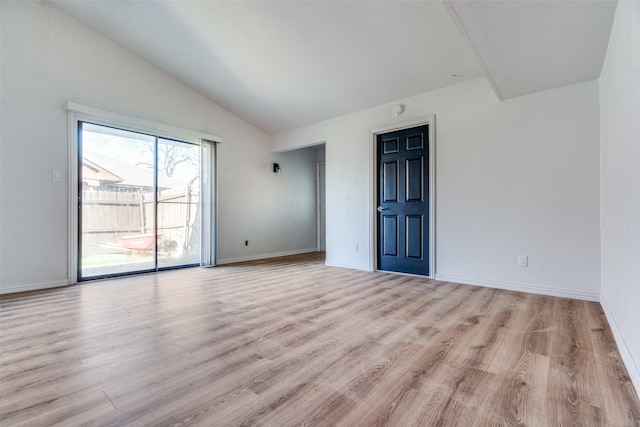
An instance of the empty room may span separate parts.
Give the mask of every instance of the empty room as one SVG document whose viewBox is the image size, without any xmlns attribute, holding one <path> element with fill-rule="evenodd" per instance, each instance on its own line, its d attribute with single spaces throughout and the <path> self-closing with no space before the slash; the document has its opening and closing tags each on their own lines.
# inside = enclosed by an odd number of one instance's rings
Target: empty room
<svg viewBox="0 0 640 427">
<path fill-rule="evenodd" d="M 0 0 L 0 426 L 373 426 L 640 426 L 640 44 L 640 2 L 634 1 L 439 1 Z"/>
</svg>

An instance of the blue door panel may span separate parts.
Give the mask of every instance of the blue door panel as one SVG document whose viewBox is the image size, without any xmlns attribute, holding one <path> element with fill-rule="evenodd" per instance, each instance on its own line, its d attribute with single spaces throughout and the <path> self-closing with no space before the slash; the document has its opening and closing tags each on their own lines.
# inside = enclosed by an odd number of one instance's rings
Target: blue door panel
<svg viewBox="0 0 640 427">
<path fill-rule="evenodd" d="M 383 201 L 386 202 L 397 202 L 398 186 L 398 166 L 397 161 L 390 162 L 384 163 L 382 172 L 384 176 Z"/>
<path fill-rule="evenodd" d="M 422 275 L 429 275 L 429 194 L 429 152 L 428 125 L 382 134 L 377 137 L 378 215 L 377 260 L 378 269 Z"/>
<path fill-rule="evenodd" d="M 394 257 L 398 255 L 398 217 L 395 215 L 385 215 L 383 218 L 383 255 L 388 256 Z"/>
</svg>

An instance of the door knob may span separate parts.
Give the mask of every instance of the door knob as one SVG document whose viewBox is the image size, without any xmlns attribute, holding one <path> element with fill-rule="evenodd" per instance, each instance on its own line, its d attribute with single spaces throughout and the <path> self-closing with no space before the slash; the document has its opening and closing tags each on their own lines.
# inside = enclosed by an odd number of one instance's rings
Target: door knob
<svg viewBox="0 0 640 427">
<path fill-rule="evenodd" d="M 378 212 L 383 212 L 381 211 L 388 209 L 381 206 L 378 206 L 377 209 Z"/>
</svg>

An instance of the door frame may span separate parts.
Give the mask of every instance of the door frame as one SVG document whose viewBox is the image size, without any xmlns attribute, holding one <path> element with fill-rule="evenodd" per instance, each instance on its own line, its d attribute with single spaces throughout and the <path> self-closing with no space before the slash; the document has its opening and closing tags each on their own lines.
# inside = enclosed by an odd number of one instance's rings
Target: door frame
<svg viewBox="0 0 640 427">
<path fill-rule="evenodd" d="M 424 125 L 428 125 L 429 145 L 429 210 L 428 214 L 429 222 L 429 275 L 420 277 L 435 278 L 436 274 L 436 206 L 436 166 L 435 157 L 436 153 L 435 124 L 435 115 L 428 115 L 406 121 L 389 124 L 370 129 L 370 144 L 369 148 L 370 156 L 370 219 L 369 224 L 371 240 L 370 251 L 370 271 L 378 271 L 377 258 L 378 242 L 377 223 L 378 219 L 377 204 L 378 187 L 377 180 L 377 165 L 378 159 L 376 146 L 378 135 Z M 394 272 L 383 270 L 387 272 L 397 274 L 407 274 Z"/>
<path fill-rule="evenodd" d="M 317 219 L 316 223 L 317 251 L 326 251 L 326 161 L 318 161 L 316 164 L 316 211 Z M 321 201 L 320 192 L 321 194 L 321 186 L 324 187 L 325 199 Z M 320 170 L 323 165 L 324 167 L 324 175 L 321 180 Z M 325 228 L 322 227 L 322 215 L 325 214 Z M 321 244 L 322 240 L 324 240 L 324 249 Z"/>
</svg>

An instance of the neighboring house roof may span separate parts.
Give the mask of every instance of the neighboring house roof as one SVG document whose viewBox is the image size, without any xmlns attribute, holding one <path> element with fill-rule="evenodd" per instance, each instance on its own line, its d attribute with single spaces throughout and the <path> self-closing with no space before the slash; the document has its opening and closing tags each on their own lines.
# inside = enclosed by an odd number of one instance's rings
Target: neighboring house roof
<svg viewBox="0 0 640 427">
<path fill-rule="evenodd" d="M 154 186 L 153 175 L 152 170 L 145 166 L 136 166 L 121 159 L 103 155 L 87 149 L 83 149 L 83 161 L 82 180 L 88 184 L 93 186 L 102 185 L 112 185 L 121 187 L 136 188 L 145 188 Z M 184 187 L 187 183 L 168 177 L 160 171 L 158 171 L 158 187 L 161 189 L 167 188 Z"/>
<path fill-rule="evenodd" d="M 122 178 L 112 173 L 101 166 L 95 163 L 88 158 L 84 156 L 82 167 L 82 181 L 91 186 L 99 186 L 107 184 L 114 184 L 122 181 Z"/>
</svg>

